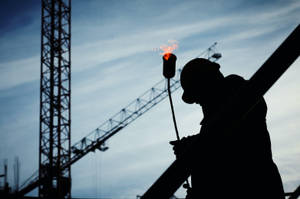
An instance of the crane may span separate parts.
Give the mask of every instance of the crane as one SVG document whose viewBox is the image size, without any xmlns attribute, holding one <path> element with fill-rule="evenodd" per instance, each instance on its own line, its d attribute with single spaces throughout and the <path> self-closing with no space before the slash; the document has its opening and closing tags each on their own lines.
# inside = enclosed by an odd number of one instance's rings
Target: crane
<svg viewBox="0 0 300 199">
<path fill-rule="evenodd" d="M 128 125 L 134 121 L 145 113 L 163 100 L 168 96 L 167 83 L 165 79 L 162 79 L 148 90 L 141 95 L 120 111 L 103 123 L 97 128 L 84 137 L 80 140 L 71 146 L 71 156 L 70 160 L 61 165 L 61 169 L 63 170 L 70 167 L 74 163 L 83 157 L 90 152 L 94 152 L 96 150 L 105 151 L 109 148 L 105 144 L 105 142 Z M 20 187 L 19 195 L 23 195 L 31 191 L 35 188 L 41 183 L 38 175 L 40 171 L 35 171 Z M 221 58 L 221 54 L 216 51 L 217 41 L 208 48 L 196 57 L 204 56 L 212 61 L 216 61 Z M 181 87 L 180 82 L 180 74 L 182 69 L 180 67 L 177 71 L 177 76 L 171 80 L 170 88 L 172 93 L 176 90 Z"/>
</svg>

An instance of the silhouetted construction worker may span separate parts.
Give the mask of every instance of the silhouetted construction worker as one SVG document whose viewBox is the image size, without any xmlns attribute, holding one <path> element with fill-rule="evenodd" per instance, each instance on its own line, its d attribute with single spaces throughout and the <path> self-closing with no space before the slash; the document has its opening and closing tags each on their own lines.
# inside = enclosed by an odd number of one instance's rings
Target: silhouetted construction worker
<svg viewBox="0 0 300 199">
<path fill-rule="evenodd" d="M 191 194 L 188 198 L 198 199 L 243 198 L 249 198 L 284 199 L 284 193 L 281 178 L 277 168 L 272 158 L 271 143 L 266 124 L 266 118 L 267 107 L 263 97 L 247 114 L 240 124 L 231 132 L 225 136 L 217 132 L 210 132 L 206 130 L 208 121 L 213 118 L 224 105 L 233 98 L 238 91 L 244 87 L 248 82 L 238 75 L 230 75 L 225 78 L 219 70 L 220 65 L 206 59 L 196 58 L 187 63 L 184 67 L 181 73 L 181 84 L 184 91 L 182 97 L 183 101 L 189 104 L 198 103 L 202 108 L 204 117 L 201 123 L 201 130 L 199 134 L 184 138 L 180 141 L 175 141 L 171 142 L 176 155 L 180 156 L 181 151 L 188 145 L 198 136 L 201 141 L 201 157 L 196 150 L 193 157 L 197 157 L 192 164 L 187 166 L 191 168 L 192 188 Z"/>
</svg>

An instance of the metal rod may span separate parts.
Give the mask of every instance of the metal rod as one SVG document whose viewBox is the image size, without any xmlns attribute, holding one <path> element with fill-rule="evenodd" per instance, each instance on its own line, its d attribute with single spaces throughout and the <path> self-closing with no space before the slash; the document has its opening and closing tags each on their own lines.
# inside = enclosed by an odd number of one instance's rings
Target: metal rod
<svg viewBox="0 0 300 199">
<path fill-rule="evenodd" d="M 178 130 L 175 116 L 173 103 L 171 95 L 170 84 L 170 80 L 169 78 L 167 79 L 168 83 L 168 89 L 167 87 L 168 91 L 168 93 L 171 109 L 172 113 L 172 117 L 173 121 L 176 134 L 176 137 L 179 142 L 180 138 Z"/>
<path fill-rule="evenodd" d="M 168 94 L 171 108 L 173 121 L 176 134 L 177 140 L 178 141 L 180 141 L 180 138 L 177 126 L 175 115 L 173 103 L 171 94 L 170 85 L 170 78 L 167 79 L 168 83 Z M 189 189 L 190 187 L 190 185 L 188 179 L 186 179 L 186 184 Z"/>
</svg>

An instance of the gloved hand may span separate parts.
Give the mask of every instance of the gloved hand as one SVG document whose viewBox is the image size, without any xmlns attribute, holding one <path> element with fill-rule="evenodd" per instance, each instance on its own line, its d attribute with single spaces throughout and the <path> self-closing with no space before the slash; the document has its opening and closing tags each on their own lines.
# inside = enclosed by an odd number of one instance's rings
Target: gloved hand
<svg viewBox="0 0 300 199">
<path fill-rule="evenodd" d="M 184 137 L 180 140 L 171 141 L 169 142 L 172 146 L 173 144 L 173 149 L 174 153 L 178 159 L 179 156 L 180 158 L 180 156 L 187 147 L 191 142 L 193 138 L 192 136 L 187 136 L 189 137 Z"/>
</svg>

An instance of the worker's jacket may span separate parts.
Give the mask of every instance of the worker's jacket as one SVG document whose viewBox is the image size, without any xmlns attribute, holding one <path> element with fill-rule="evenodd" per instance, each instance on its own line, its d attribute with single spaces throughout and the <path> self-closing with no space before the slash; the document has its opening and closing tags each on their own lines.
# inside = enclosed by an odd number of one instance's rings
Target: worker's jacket
<svg viewBox="0 0 300 199">
<path fill-rule="evenodd" d="M 201 132 L 195 136 L 200 136 L 202 148 L 201 157 L 197 156 L 197 150 L 194 157 L 197 157 L 192 166 L 192 188 L 193 198 L 205 199 L 236 198 L 243 199 L 247 198 L 256 199 L 260 198 L 283 199 L 283 188 L 280 176 L 277 167 L 272 160 L 271 143 L 265 120 L 267 109 L 265 101 L 262 97 L 258 103 L 247 115 L 233 131 L 227 136 L 218 137 L 218 132 L 206 132 L 206 123 L 214 116 L 226 100 L 230 100 L 231 96 L 244 86 L 248 82 L 241 77 L 236 75 L 230 75 L 225 78 L 223 83 L 222 94 L 217 96 L 219 97 L 212 102 L 212 106 L 207 108 L 203 106 L 204 118 L 201 123 Z"/>
</svg>

